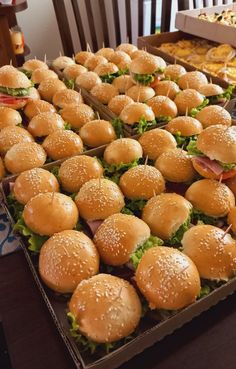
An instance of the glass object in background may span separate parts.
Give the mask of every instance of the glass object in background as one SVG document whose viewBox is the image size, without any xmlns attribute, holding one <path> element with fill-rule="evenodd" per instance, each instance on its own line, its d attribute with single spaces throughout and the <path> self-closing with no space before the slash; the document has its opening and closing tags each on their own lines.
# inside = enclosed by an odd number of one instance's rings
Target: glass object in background
<svg viewBox="0 0 236 369">
<path fill-rule="evenodd" d="M 8 5 L 12 4 L 12 0 L 0 0 L 0 4 L 7 5 Z"/>
<path fill-rule="evenodd" d="M 24 52 L 24 39 L 23 34 L 19 26 L 16 26 L 12 28 L 11 27 L 10 31 L 13 48 L 14 52 L 16 55 L 25 53 Z"/>
</svg>

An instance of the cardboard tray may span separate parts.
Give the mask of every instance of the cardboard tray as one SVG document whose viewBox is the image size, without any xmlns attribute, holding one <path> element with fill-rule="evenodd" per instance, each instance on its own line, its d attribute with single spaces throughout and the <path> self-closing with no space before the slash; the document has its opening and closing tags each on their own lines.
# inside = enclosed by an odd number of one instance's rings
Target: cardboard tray
<svg viewBox="0 0 236 369">
<path fill-rule="evenodd" d="M 223 44 L 227 43 L 235 47 L 236 47 L 236 27 L 210 22 L 202 19 L 198 19 L 198 15 L 203 12 L 208 14 L 212 14 L 216 12 L 220 13 L 224 10 L 230 9 L 236 12 L 236 4 L 227 4 L 225 5 L 209 7 L 202 9 L 197 9 L 181 11 L 176 13 L 175 27 L 180 30 L 197 36 Z"/>
<path fill-rule="evenodd" d="M 69 326 L 66 315 L 67 305 L 67 301 L 55 294 L 46 287 L 45 287 L 40 279 L 37 268 L 38 261 L 38 257 L 28 251 L 27 245 L 27 241 L 21 236 L 21 245 L 30 268 L 35 280 L 59 333 L 65 344 L 77 368 L 82 369 L 111 369 L 116 368 L 136 355 L 171 333 L 214 305 L 236 291 L 236 277 L 213 291 L 208 295 L 197 301 L 193 304 L 173 314 L 167 318 L 156 320 L 152 317 L 146 317 L 142 319 L 138 331 L 138 336 L 133 339 L 116 350 L 100 358 L 95 359 L 87 354 L 80 352 L 75 342 L 69 333 Z M 10 190 L 10 182 L 13 182 L 17 176 L 4 179 L 0 186 L 0 190 L 3 198 L 2 204 L 12 225 L 14 225 L 14 221 L 9 211 L 6 198 Z M 96 156 L 102 155 L 104 148 L 97 150 Z M 52 162 L 51 167 L 55 164 Z"/>
</svg>

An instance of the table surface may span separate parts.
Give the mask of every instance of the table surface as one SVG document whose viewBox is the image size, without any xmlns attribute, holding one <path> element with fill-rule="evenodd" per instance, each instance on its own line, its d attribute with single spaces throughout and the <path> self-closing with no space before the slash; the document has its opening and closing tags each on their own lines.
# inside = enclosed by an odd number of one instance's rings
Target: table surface
<svg viewBox="0 0 236 369">
<path fill-rule="evenodd" d="M 51 317 L 43 301 L 34 281 L 22 251 L 21 250 L 12 254 L 0 257 L 0 321 L 2 321 L 13 369 L 76 369 L 55 327 Z M 123 365 L 120 369 L 223 369 L 236 369 L 236 352 L 235 348 L 236 336 L 236 293 L 211 309 L 152 347 Z M 0 361 L 0 368 L 5 369 L 3 365 Z"/>
</svg>

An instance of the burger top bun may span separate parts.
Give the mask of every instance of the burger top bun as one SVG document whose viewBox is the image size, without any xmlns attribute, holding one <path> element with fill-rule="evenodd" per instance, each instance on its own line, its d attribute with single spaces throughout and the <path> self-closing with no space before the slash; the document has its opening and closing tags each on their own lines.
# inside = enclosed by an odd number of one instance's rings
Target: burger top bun
<svg viewBox="0 0 236 369">
<path fill-rule="evenodd" d="M 131 199 L 144 199 L 149 200 L 154 194 L 158 194 L 162 193 L 165 189 L 165 183 L 164 179 L 158 169 L 154 167 L 146 165 L 139 165 L 132 168 L 127 171 L 121 176 L 120 180 L 119 185 L 122 191 L 126 198 Z"/>
<path fill-rule="evenodd" d="M 120 70 L 119 69 L 116 65 L 116 64 L 110 62 L 105 64 L 104 63 L 99 65 L 95 68 L 94 72 L 98 74 L 99 77 L 116 73 Z"/>
<path fill-rule="evenodd" d="M 95 119 L 95 114 L 93 110 L 89 105 L 83 104 L 74 104 L 72 105 L 67 105 L 63 107 L 60 111 L 60 114 L 64 121 L 65 121 L 70 124 L 72 128 L 76 129 L 76 130 L 80 128 L 86 123 L 90 121 Z"/>
<path fill-rule="evenodd" d="M 158 309 L 177 310 L 189 305 L 195 301 L 200 292 L 201 287 L 199 274 L 195 265 L 191 259 L 178 250 L 173 248 L 165 247 L 153 247 L 146 251 L 139 264 L 135 274 L 135 279 L 138 287 L 147 300 L 151 309 Z"/>
<path fill-rule="evenodd" d="M 50 288 L 56 292 L 61 293 L 69 293 L 73 292 L 81 281 L 89 278 L 98 273 L 99 269 L 99 255 L 91 239 L 83 233 L 75 230 L 65 230 L 55 234 L 48 240 L 44 243 L 40 251 L 39 262 L 39 274 L 44 283 Z"/>
<path fill-rule="evenodd" d="M 33 117 L 29 123 L 28 128 L 29 132 L 35 137 L 43 137 L 48 135 L 59 129 L 64 130 L 64 127 L 65 123 L 62 118 L 59 114 L 48 112 L 44 112 L 46 113 L 41 113 Z"/>
<path fill-rule="evenodd" d="M 30 120 L 36 115 L 40 113 L 47 112 L 56 112 L 56 110 L 54 106 L 48 102 L 43 100 L 30 100 L 26 105 L 24 109 L 24 113 L 29 120 Z"/>
<path fill-rule="evenodd" d="M 202 124 L 196 119 L 188 116 L 180 116 L 175 118 L 168 122 L 165 128 L 166 129 L 173 135 L 180 134 L 181 136 L 188 137 L 200 134 L 203 130 Z"/>
<path fill-rule="evenodd" d="M 128 43 L 124 43 L 120 44 L 120 45 L 116 47 L 116 50 L 125 52 L 126 53 L 131 56 L 133 52 L 138 50 L 136 46 L 132 44 Z"/>
<path fill-rule="evenodd" d="M 176 104 L 170 98 L 166 96 L 154 96 L 154 97 L 147 101 L 147 103 L 152 109 L 155 115 L 155 117 L 169 117 L 173 118 L 177 116 L 177 112 L 178 113 Z"/>
<path fill-rule="evenodd" d="M 15 88 L 26 88 L 26 89 L 31 87 L 31 81 L 27 78 L 25 74 L 21 72 L 12 66 L 8 65 L 7 65 L 0 67 L 0 86 L 5 87 L 17 89 Z"/>
<path fill-rule="evenodd" d="M 81 75 L 76 78 L 76 85 L 77 83 L 79 87 L 83 88 L 88 91 L 89 91 L 95 86 L 102 83 L 102 82 L 99 76 L 94 72 L 89 71 L 91 72 L 86 72 L 81 74 Z"/>
<path fill-rule="evenodd" d="M 99 119 L 95 120 L 93 120 L 86 123 L 81 127 L 80 132 L 80 136 L 84 143 L 86 145 L 90 147 L 97 147 L 108 144 L 116 139 L 116 134 L 111 122 L 105 120 Z"/>
<path fill-rule="evenodd" d="M 176 64 L 170 64 L 166 66 L 164 73 L 165 77 L 168 78 L 173 81 L 177 81 L 179 77 L 180 77 L 185 74 L 186 74 L 186 71 L 184 67 L 180 65 Z"/>
<path fill-rule="evenodd" d="M 202 85 L 201 85 L 198 90 L 201 94 L 207 97 L 209 97 L 222 94 L 224 93 L 224 91 L 222 87 L 216 84 L 210 83 Z"/>
<path fill-rule="evenodd" d="M 33 72 L 34 70 L 39 69 L 48 70 L 48 65 L 44 62 L 40 60 L 36 59 L 29 59 L 22 65 L 23 69 Z"/>
<path fill-rule="evenodd" d="M 67 90 L 67 89 L 64 83 L 58 79 L 52 78 L 51 79 L 47 79 L 42 81 L 39 86 L 38 88 L 38 92 L 40 93 L 41 98 L 49 102 L 52 102 L 53 97 L 56 93 L 57 92 L 61 90 Z"/>
<path fill-rule="evenodd" d="M 93 55 L 86 59 L 86 60 L 84 64 L 84 67 L 88 68 L 87 69 L 92 71 L 96 69 L 97 66 L 102 65 L 108 63 L 108 60 L 104 57 L 101 55 Z"/>
<path fill-rule="evenodd" d="M 46 170 L 41 168 L 34 168 L 23 172 L 16 178 L 13 189 L 14 196 L 18 202 L 24 205 L 33 197 L 40 193 L 51 192 L 59 192 L 59 184 L 56 178 L 53 174 Z"/>
<path fill-rule="evenodd" d="M 175 149 L 177 146 L 176 142 L 173 136 L 168 132 L 164 130 L 157 128 L 146 132 L 139 138 L 139 142 L 141 145 L 145 156 L 149 156 L 147 157 L 152 160 L 156 160 L 163 152 L 170 150 Z"/>
<path fill-rule="evenodd" d="M 114 53 L 114 49 L 113 48 L 105 47 L 100 49 L 96 52 L 96 55 L 101 55 L 107 59 L 109 61 L 111 61 L 111 59 Z"/>
<path fill-rule="evenodd" d="M 126 90 L 126 95 L 133 99 L 136 102 L 145 102 L 155 96 L 155 92 L 154 89 L 148 86 L 136 85 L 135 85 Z"/>
<path fill-rule="evenodd" d="M 155 91 L 156 95 L 167 96 L 172 100 L 173 100 L 180 91 L 179 87 L 176 83 L 172 81 L 165 80 L 163 81 L 159 81 L 157 85 L 155 87 Z"/>
<path fill-rule="evenodd" d="M 230 189 L 226 185 L 215 180 L 207 179 L 202 179 L 192 184 L 188 189 L 185 196 L 192 204 L 194 208 L 209 216 L 216 217 L 223 217 L 227 215 L 231 208 L 235 206 L 235 199 L 234 195 Z"/>
<path fill-rule="evenodd" d="M 17 110 L 7 107 L 0 107 L 0 130 L 8 126 L 15 126 L 21 124 L 22 120 L 22 118 L 20 114 Z"/>
<path fill-rule="evenodd" d="M 120 114 L 119 118 L 123 121 L 123 123 L 130 125 L 134 125 L 135 123 L 139 122 L 141 118 L 147 119 L 145 120 L 148 121 L 153 121 L 155 118 L 152 108 L 147 105 L 143 103 L 136 102 L 131 104 L 126 105 Z"/>
<path fill-rule="evenodd" d="M 31 230 L 37 234 L 49 236 L 61 231 L 73 229 L 76 225 L 78 220 L 78 211 L 76 205 L 70 197 L 60 193 L 56 192 L 48 192 L 46 193 L 40 193 L 32 198 L 30 200 L 25 206 L 22 215 L 25 223 Z"/>
<path fill-rule="evenodd" d="M 7 151 L 14 145 L 21 142 L 33 142 L 34 140 L 30 133 L 25 129 L 17 126 L 7 126 L 0 131 L 0 153 L 5 155 Z"/>
<path fill-rule="evenodd" d="M 138 296 L 133 286 L 128 282 L 123 279 L 107 274 L 99 274 L 81 282 L 76 289 L 69 303 L 69 309 L 75 318 L 80 328 L 80 332 L 86 337 L 94 342 L 103 343 L 107 343 L 119 340 L 132 334 L 139 322 L 141 317 L 141 304 Z M 115 311 L 115 314 L 110 313 Z"/>
<path fill-rule="evenodd" d="M 170 239 L 178 230 L 189 218 L 192 207 L 191 203 L 181 196 L 177 194 L 173 193 L 163 193 L 153 197 L 148 201 L 143 210 L 142 219 L 147 223 L 151 230 L 151 233 L 165 240 Z"/>
<path fill-rule="evenodd" d="M 196 71 L 190 71 L 192 72 L 188 72 L 179 77 L 178 82 L 179 87 L 183 90 L 188 89 L 194 89 L 200 92 L 201 91 L 199 91 L 202 86 L 203 85 L 207 85 L 208 83 L 207 77 L 202 72 Z"/>
<path fill-rule="evenodd" d="M 134 50 L 130 56 L 131 56 L 131 59 L 133 59 L 137 58 L 141 56 L 144 56 L 148 54 L 148 52 L 144 50 Z"/>
<path fill-rule="evenodd" d="M 113 182 L 107 179 L 100 178 L 102 179 L 92 179 L 84 184 L 75 198 L 75 201 L 80 213 L 81 217 L 89 221 L 105 219 L 112 214 L 119 213 L 125 204 L 123 195 L 121 191 L 117 185 Z"/>
<path fill-rule="evenodd" d="M 119 94 L 119 92 L 115 86 L 108 83 L 102 83 L 94 86 L 91 90 L 91 95 L 98 99 L 101 103 L 107 105 L 111 99 L 112 98 L 117 95 Z"/>
<path fill-rule="evenodd" d="M 134 102 L 132 98 L 128 96 L 124 95 L 118 95 L 114 97 L 109 101 L 108 107 L 112 112 L 118 116 L 120 115 L 125 106 L 129 104 Z"/>
<path fill-rule="evenodd" d="M 94 157 L 83 155 L 75 156 L 64 161 L 61 165 L 59 169 L 59 173 L 58 174 L 62 188 L 66 191 L 72 193 L 78 192 L 84 183 L 88 182 L 90 179 L 101 178 L 103 174 L 103 169 L 101 165 L 98 160 Z"/>
<path fill-rule="evenodd" d="M 52 63 L 52 66 L 58 69 L 63 70 L 69 65 L 75 64 L 75 62 L 72 58 L 65 56 L 61 56 L 57 57 Z"/>
<path fill-rule="evenodd" d="M 105 150 L 104 154 L 104 158 L 105 162 L 111 165 L 113 164 L 118 165 L 122 163 L 130 163 L 135 160 L 141 158 L 143 153 L 142 148 L 139 142 L 131 138 L 121 138 L 116 140 L 109 144 Z"/>
<path fill-rule="evenodd" d="M 127 67 L 128 69 L 131 62 L 131 58 L 126 52 L 117 50 L 119 51 L 115 51 L 111 59 L 111 62 L 115 64 L 116 64 L 120 71 L 121 70 L 127 70 Z"/>
<path fill-rule="evenodd" d="M 221 280 L 227 280 L 236 274 L 236 241 L 232 238 L 230 234 L 225 234 L 225 231 L 211 225 L 198 225 L 189 229 L 184 235 L 182 240 L 183 252 L 190 257 L 195 264 L 199 272 L 201 278 L 220 281 Z"/>
<path fill-rule="evenodd" d="M 57 91 L 53 96 L 53 102 L 54 106 L 56 106 L 60 108 L 62 108 L 69 105 L 79 104 L 83 103 L 83 99 L 82 95 L 78 92 L 74 90 L 68 89 L 62 89 L 64 90 Z"/>
<path fill-rule="evenodd" d="M 176 97 L 174 101 L 177 107 L 178 111 L 180 115 L 184 115 L 189 112 L 194 108 L 198 107 L 199 106 L 203 103 L 204 99 L 203 95 L 202 95 L 197 91 L 194 89 L 184 89 L 186 90 L 180 92 Z"/>
<path fill-rule="evenodd" d="M 44 69 L 38 68 L 39 69 L 35 69 L 32 73 L 31 80 L 36 84 L 40 84 L 43 80 L 48 79 L 54 79 L 52 78 L 58 79 L 58 75 L 53 71 L 48 69 Z"/>
<path fill-rule="evenodd" d="M 133 59 L 130 65 L 130 72 L 134 74 L 152 74 L 161 67 L 161 63 L 160 60 L 153 55 L 151 54 L 147 54 L 134 59 Z"/>
<path fill-rule="evenodd" d="M 75 59 L 76 63 L 83 65 L 84 65 L 87 59 L 94 55 L 92 52 L 86 51 L 82 51 L 78 52 L 75 56 Z"/>
<path fill-rule="evenodd" d="M 94 237 L 94 241 L 103 262 L 109 265 L 117 266 L 122 265 L 128 262 L 132 253 L 150 237 L 150 229 L 142 220 L 134 216 L 118 213 L 120 214 L 114 214 L 108 217 L 98 228 Z"/>
<path fill-rule="evenodd" d="M 232 123 L 232 119 L 230 113 L 225 109 L 218 105 L 209 105 L 211 106 L 207 106 L 201 110 L 197 113 L 196 117 L 201 123 L 203 127 L 203 128 L 207 128 L 208 126 L 217 125 L 219 124 L 230 127 Z"/>
<path fill-rule="evenodd" d="M 46 153 L 41 145 L 34 142 L 21 142 L 16 144 L 9 149 L 6 154 L 4 159 L 5 165 L 8 171 L 13 174 L 22 172 L 26 170 L 34 168 L 43 166 L 46 160 Z"/>
<path fill-rule="evenodd" d="M 124 94 L 126 90 L 127 90 L 134 85 L 134 81 L 133 83 L 131 76 L 125 74 L 120 76 L 119 76 L 114 79 L 112 83 L 112 85 L 116 87 L 118 90 L 120 94 Z"/>
<path fill-rule="evenodd" d="M 83 73 L 87 72 L 87 68 L 84 67 L 84 66 L 76 64 L 73 64 L 68 66 L 64 69 L 63 73 L 66 79 L 67 78 L 68 80 L 72 79 L 75 80 L 77 77 Z"/>
</svg>

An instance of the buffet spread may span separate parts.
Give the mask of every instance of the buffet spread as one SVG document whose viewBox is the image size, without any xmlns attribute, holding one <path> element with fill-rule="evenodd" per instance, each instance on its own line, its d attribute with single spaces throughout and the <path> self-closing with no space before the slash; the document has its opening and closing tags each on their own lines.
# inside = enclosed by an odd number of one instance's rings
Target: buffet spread
<svg viewBox="0 0 236 369">
<path fill-rule="evenodd" d="M 227 57 L 227 68 L 234 68 L 235 50 L 229 45 L 212 45 L 208 40 L 186 39 L 175 34 L 170 42 L 157 41 L 166 35 L 143 37 L 139 42 L 146 45 L 146 51 L 130 44 L 121 44 L 116 49 L 102 48 L 94 54 L 90 50 L 78 52 L 73 59 L 62 55 L 48 63 L 36 59 L 28 60 L 19 70 L 9 65 L 0 68 L 0 162 L 3 205 L 16 232 L 21 235 L 22 247 L 39 289 L 58 329 L 78 368 L 115 368 L 234 292 L 236 288 L 236 205 L 236 129 L 230 113 L 234 102 L 234 80 L 224 81 L 221 74 L 215 73 L 211 76 L 191 67 L 209 64 L 222 63 Z M 190 63 L 190 69 L 184 67 L 180 60 Z"/>
</svg>

